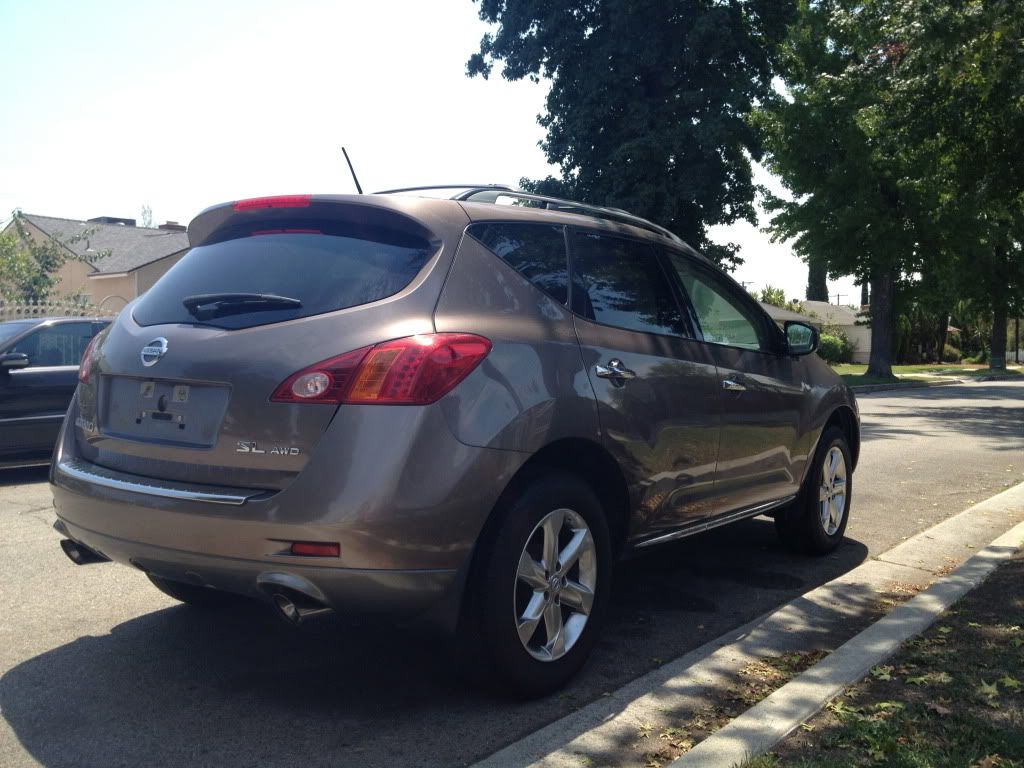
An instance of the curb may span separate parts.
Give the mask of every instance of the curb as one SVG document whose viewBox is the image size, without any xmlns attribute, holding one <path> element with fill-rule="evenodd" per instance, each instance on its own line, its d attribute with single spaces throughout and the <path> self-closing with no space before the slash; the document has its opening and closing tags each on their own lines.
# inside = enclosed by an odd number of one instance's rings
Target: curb
<svg viewBox="0 0 1024 768">
<path fill-rule="evenodd" d="M 610 693 L 526 735 L 473 764 L 477 768 L 578 768 L 583 763 L 597 766 L 618 765 L 635 736 L 638 723 L 662 720 L 669 725 L 707 703 L 708 692 L 730 686 L 741 667 L 770 655 L 822 647 L 822 638 L 838 628 L 836 644 L 840 646 L 860 629 L 870 629 L 872 622 L 857 611 L 867 598 L 884 591 L 895 582 L 926 587 L 941 577 L 951 560 L 964 563 L 965 548 L 989 546 L 1009 529 L 1024 528 L 1024 483 L 1019 483 L 921 532 L 842 575 L 698 647 Z M 717 751 L 706 765 L 730 765 Z M 752 750 L 746 744 L 736 760 L 745 759 Z M 691 753 L 716 738 L 715 734 L 696 746 Z"/>
<path fill-rule="evenodd" d="M 768 751 L 850 685 L 860 680 L 875 666 L 896 652 L 905 641 L 927 629 L 940 615 L 987 578 L 998 565 L 1011 557 L 1024 543 L 1024 522 L 1001 536 L 950 574 L 942 578 L 843 645 L 827 657 L 776 691 L 670 764 L 671 768 L 691 768 L 741 764 L 746 760 Z"/>
<path fill-rule="evenodd" d="M 860 385 L 850 386 L 851 390 L 856 394 L 906 389 L 929 388 L 958 385 L 969 383 L 983 383 L 1005 381 L 1024 381 L 1024 376 L 1018 375 L 994 374 L 989 376 L 938 381 L 912 380 L 878 384 Z"/>
</svg>

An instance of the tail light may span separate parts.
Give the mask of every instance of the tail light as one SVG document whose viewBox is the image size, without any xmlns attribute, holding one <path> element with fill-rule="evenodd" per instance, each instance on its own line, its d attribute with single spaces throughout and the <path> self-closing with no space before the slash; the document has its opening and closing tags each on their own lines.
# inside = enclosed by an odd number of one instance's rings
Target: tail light
<svg viewBox="0 0 1024 768">
<path fill-rule="evenodd" d="M 280 385 L 271 397 L 272 402 L 289 402 L 422 405 L 434 402 L 455 387 L 484 359 L 491 349 L 491 341 L 481 336 L 459 333 L 441 333 L 412 336 L 358 349 L 323 361 L 293 374 Z"/>
<path fill-rule="evenodd" d="M 90 372 L 92 360 L 92 354 L 100 336 L 97 334 L 92 337 L 86 346 L 79 365 L 78 380 L 84 384 L 88 384 L 90 379 Z"/>
</svg>

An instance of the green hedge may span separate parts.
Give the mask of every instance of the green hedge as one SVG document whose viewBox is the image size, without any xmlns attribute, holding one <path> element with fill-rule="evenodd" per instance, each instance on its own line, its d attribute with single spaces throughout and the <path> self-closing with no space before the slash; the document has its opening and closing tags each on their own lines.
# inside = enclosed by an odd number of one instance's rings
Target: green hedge
<svg viewBox="0 0 1024 768">
<path fill-rule="evenodd" d="M 820 357 L 830 364 L 848 363 L 852 361 L 852 355 L 853 351 L 852 344 L 843 336 L 826 333 L 822 333 L 819 340 L 818 353 Z"/>
</svg>

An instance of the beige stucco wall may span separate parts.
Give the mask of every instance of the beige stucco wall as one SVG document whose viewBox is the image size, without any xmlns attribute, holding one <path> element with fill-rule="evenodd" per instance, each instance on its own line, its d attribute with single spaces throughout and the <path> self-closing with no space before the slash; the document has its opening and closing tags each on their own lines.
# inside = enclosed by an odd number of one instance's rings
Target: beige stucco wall
<svg viewBox="0 0 1024 768">
<path fill-rule="evenodd" d="M 135 297 L 134 286 L 134 276 L 129 272 L 128 274 L 107 277 L 95 275 L 89 279 L 89 294 L 94 305 L 103 309 L 118 311 Z"/>
<path fill-rule="evenodd" d="M 865 364 L 869 362 L 871 346 L 871 330 L 870 326 L 864 325 L 846 325 L 841 328 L 846 334 L 848 339 L 854 345 L 853 362 Z"/>
</svg>

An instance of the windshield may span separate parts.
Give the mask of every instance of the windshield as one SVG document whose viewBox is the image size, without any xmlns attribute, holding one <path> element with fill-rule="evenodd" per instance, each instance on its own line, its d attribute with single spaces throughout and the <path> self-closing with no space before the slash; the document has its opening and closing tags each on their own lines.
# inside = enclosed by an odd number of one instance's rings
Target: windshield
<svg viewBox="0 0 1024 768">
<path fill-rule="evenodd" d="M 36 321 L 12 321 L 8 322 L 0 323 L 0 345 L 7 341 L 24 332 L 36 325 Z"/>
<path fill-rule="evenodd" d="M 237 329 L 295 319 L 365 304 L 391 296 L 407 286 L 434 253 L 427 241 L 401 234 L 375 235 L 374 239 L 345 234 L 298 233 L 285 231 L 228 240 L 194 248 L 140 299 L 132 315 L 141 326 L 169 323 L 200 323 L 228 329 Z"/>
</svg>

